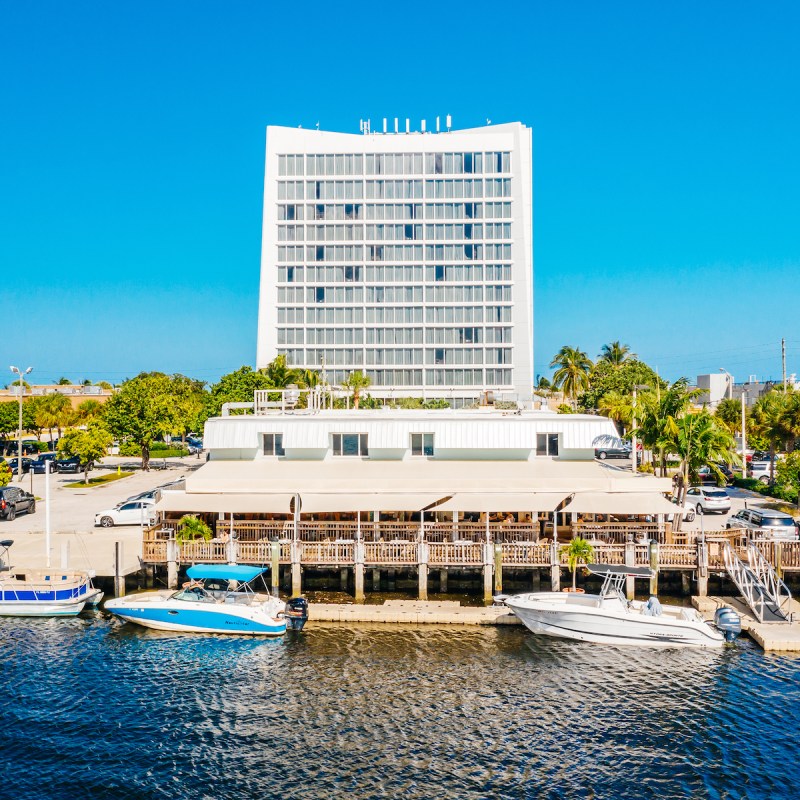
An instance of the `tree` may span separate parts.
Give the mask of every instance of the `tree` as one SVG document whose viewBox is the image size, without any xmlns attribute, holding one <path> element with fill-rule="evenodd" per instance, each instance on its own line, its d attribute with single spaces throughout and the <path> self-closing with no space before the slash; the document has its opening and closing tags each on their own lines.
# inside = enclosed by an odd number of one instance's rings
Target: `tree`
<svg viewBox="0 0 800 800">
<path fill-rule="evenodd" d="M 204 521 L 193 515 L 185 515 L 179 521 L 175 539 L 179 542 L 184 542 L 202 539 L 208 541 L 213 537 L 212 530 Z"/>
<path fill-rule="evenodd" d="M 72 385 L 72 381 L 69 378 L 62 376 L 54 383 L 57 385 Z"/>
<path fill-rule="evenodd" d="M 300 383 L 308 388 L 314 388 L 322 384 L 322 380 L 319 371 L 311 369 L 303 369 L 299 377 Z"/>
<path fill-rule="evenodd" d="M 784 391 L 773 390 L 758 398 L 752 410 L 752 415 L 755 431 L 769 441 L 770 461 L 770 482 L 774 482 L 775 454 L 780 445 L 786 450 L 790 441 L 794 439 L 800 431 L 800 412 L 800 395 L 792 391 Z"/>
<path fill-rule="evenodd" d="M 223 403 L 246 402 L 253 402 L 255 391 L 273 388 L 267 375 L 262 371 L 257 371 L 248 366 L 242 366 L 237 370 L 222 376 L 218 382 L 212 386 L 208 397 L 205 418 L 220 415 Z"/>
<path fill-rule="evenodd" d="M 623 346 L 618 340 L 602 346 L 601 353 L 598 357 L 600 361 L 604 361 L 615 367 L 619 367 L 628 361 L 636 358 L 635 354 L 631 353 L 630 348 L 627 344 Z"/>
<path fill-rule="evenodd" d="M 614 391 L 624 395 L 632 395 L 633 386 L 647 385 L 654 389 L 664 389 L 668 383 L 659 379 L 655 371 L 646 364 L 632 357 L 619 366 L 615 366 L 608 361 L 602 360 L 596 362 L 589 377 L 590 384 L 588 390 L 580 397 L 580 408 L 589 411 L 598 411 L 601 399 L 605 394 Z"/>
<path fill-rule="evenodd" d="M 106 381 L 102 380 L 97 382 L 96 381 L 95 385 L 107 390 L 113 390 L 113 388 L 112 384 Z"/>
<path fill-rule="evenodd" d="M 0 402 L 0 436 L 7 437 L 17 430 L 18 424 L 18 400 L 12 401 Z"/>
<path fill-rule="evenodd" d="M 13 474 L 11 469 L 5 461 L 0 464 L 0 487 L 6 486 L 11 482 Z"/>
<path fill-rule="evenodd" d="M 779 460 L 776 467 L 776 483 L 783 491 L 784 496 L 788 498 L 794 496 L 796 502 L 800 507 L 800 450 L 795 450 L 784 459 Z"/>
<path fill-rule="evenodd" d="M 561 556 L 566 556 L 568 567 L 572 574 L 572 591 L 576 592 L 576 571 L 579 563 L 590 563 L 594 553 L 592 545 L 586 540 L 580 537 L 575 537 L 566 545 L 561 548 L 560 552 Z"/>
<path fill-rule="evenodd" d="M 76 420 L 81 423 L 85 424 L 94 419 L 102 417 L 103 411 L 103 404 L 96 400 L 92 399 L 87 399 L 78 405 L 75 411 Z"/>
<path fill-rule="evenodd" d="M 150 447 L 155 439 L 176 429 L 180 419 L 180 413 L 176 406 L 172 382 L 169 376 L 162 373 L 142 373 L 136 377 L 125 381 L 120 388 L 105 404 L 104 415 L 109 428 L 117 437 L 127 439 L 135 443 L 141 450 L 142 470 L 149 471 Z"/>
<path fill-rule="evenodd" d="M 281 354 L 275 357 L 261 372 L 266 375 L 270 385 L 268 388 L 281 389 L 285 389 L 291 384 L 299 384 L 302 380 L 302 374 L 299 370 L 289 367 L 287 361 L 286 356 Z"/>
<path fill-rule="evenodd" d="M 70 400 L 64 395 L 57 393 L 37 397 L 34 412 L 34 418 L 38 427 L 48 429 L 52 441 L 52 432 L 54 428 L 58 430 L 59 439 L 62 434 L 62 429 L 74 423 L 76 419 Z"/>
<path fill-rule="evenodd" d="M 201 429 L 206 418 L 204 414 L 207 404 L 207 395 L 204 382 L 192 379 L 181 374 L 174 374 L 171 380 L 175 403 L 175 408 L 177 416 L 177 426 L 171 433 L 179 434 L 183 440 L 187 433 Z"/>
<path fill-rule="evenodd" d="M 589 385 L 589 376 L 593 365 L 586 353 L 577 348 L 563 346 L 550 363 L 550 367 L 557 367 L 553 377 L 553 384 L 554 388 L 561 390 L 567 398 L 572 400 L 574 408 L 577 408 L 577 400 L 579 393 L 586 390 Z"/>
<path fill-rule="evenodd" d="M 367 389 L 371 384 L 371 378 L 361 370 L 357 370 L 350 373 L 348 377 L 342 384 L 342 388 L 352 393 L 354 408 L 358 410 L 361 398 L 361 392 Z"/>
<path fill-rule="evenodd" d="M 725 480 L 717 462 L 736 462 L 739 458 L 735 451 L 735 441 L 725 426 L 706 410 L 695 413 L 689 413 L 677 418 L 669 418 L 657 443 L 663 451 L 677 454 L 680 458 L 677 506 L 682 507 L 685 500 L 685 493 L 690 481 L 696 479 L 699 468 L 708 466 L 721 482 Z M 681 515 L 676 513 L 676 527 L 680 528 Z"/>
<path fill-rule="evenodd" d="M 723 424 L 727 427 L 729 431 L 734 434 L 741 429 L 741 406 L 740 402 L 731 398 L 725 398 L 719 402 L 714 412 L 715 417 Z"/>
<path fill-rule="evenodd" d="M 633 415 L 632 395 L 624 394 L 615 390 L 611 390 L 601 397 L 598 403 L 598 411 L 605 416 L 613 420 L 617 427 L 620 434 L 624 434 L 626 430 L 631 424 Z"/>
<path fill-rule="evenodd" d="M 59 440 L 58 451 L 62 457 L 70 458 L 74 457 L 79 459 L 84 471 L 84 483 L 88 484 L 88 473 L 92 468 L 95 461 L 99 460 L 106 454 L 113 440 L 112 435 L 105 425 L 98 421 L 94 421 L 84 430 L 74 428 L 67 431 Z"/>
</svg>

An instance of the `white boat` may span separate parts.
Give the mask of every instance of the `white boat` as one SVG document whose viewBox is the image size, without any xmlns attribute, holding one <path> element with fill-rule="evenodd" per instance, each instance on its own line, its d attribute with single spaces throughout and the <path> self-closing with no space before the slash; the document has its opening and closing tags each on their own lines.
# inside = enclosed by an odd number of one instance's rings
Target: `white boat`
<svg viewBox="0 0 800 800">
<path fill-rule="evenodd" d="M 53 616 L 74 616 L 81 612 L 86 604 L 102 597 L 102 592 L 92 585 L 93 573 L 73 570 L 25 569 L 9 566 L 8 551 L 14 540 L 0 541 L 0 616 L 48 617 Z"/>
<path fill-rule="evenodd" d="M 190 580 L 178 591 L 171 590 L 139 593 L 109 600 L 105 604 L 105 609 L 124 620 L 149 628 L 168 631 L 268 636 L 280 636 L 286 632 L 287 622 L 284 613 L 284 604 L 279 598 L 254 592 L 249 584 L 265 572 L 265 568 L 214 564 L 192 566 L 186 571 Z"/>
<path fill-rule="evenodd" d="M 588 564 L 589 572 L 605 578 L 599 594 L 571 592 L 538 592 L 500 598 L 532 633 L 583 641 L 621 645 L 720 647 L 735 638 L 741 630 L 739 616 L 731 609 L 719 609 L 713 625 L 709 624 L 692 608 L 663 605 L 653 596 L 647 602 L 627 600 L 622 590 L 627 577 L 650 578 L 653 574 L 648 568 L 611 565 Z"/>
</svg>

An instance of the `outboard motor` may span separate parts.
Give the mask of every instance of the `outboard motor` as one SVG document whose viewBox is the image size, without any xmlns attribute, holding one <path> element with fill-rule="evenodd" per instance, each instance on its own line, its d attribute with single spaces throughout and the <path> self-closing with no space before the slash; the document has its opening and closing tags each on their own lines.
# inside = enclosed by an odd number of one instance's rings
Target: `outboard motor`
<svg viewBox="0 0 800 800">
<path fill-rule="evenodd" d="M 739 614 L 733 609 L 729 607 L 719 607 L 715 613 L 714 618 L 714 626 L 724 635 L 726 642 L 730 643 L 734 642 L 741 633 L 741 620 Z"/>
<path fill-rule="evenodd" d="M 301 631 L 309 617 L 308 602 L 304 597 L 296 597 L 287 601 L 285 607 L 284 614 L 286 621 L 287 629 Z"/>
</svg>

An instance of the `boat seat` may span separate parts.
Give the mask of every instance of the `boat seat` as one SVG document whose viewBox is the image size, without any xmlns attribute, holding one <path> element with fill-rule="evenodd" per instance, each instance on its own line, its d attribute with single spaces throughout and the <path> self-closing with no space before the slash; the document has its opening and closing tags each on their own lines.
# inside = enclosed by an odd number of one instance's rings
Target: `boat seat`
<svg viewBox="0 0 800 800">
<path fill-rule="evenodd" d="M 657 617 L 662 615 L 662 607 L 659 601 L 655 596 L 651 596 L 645 605 L 642 609 L 642 615 L 649 616 Z"/>
</svg>

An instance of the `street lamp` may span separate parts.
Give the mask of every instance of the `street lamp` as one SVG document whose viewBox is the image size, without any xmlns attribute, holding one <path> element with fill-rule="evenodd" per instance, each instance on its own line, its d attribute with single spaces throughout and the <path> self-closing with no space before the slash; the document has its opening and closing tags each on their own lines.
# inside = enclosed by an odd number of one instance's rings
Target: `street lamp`
<svg viewBox="0 0 800 800">
<path fill-rule="evenodd" d="M 22 468 L 22 422 L 23 410 L 24 376 L 28 374 L 32 371 L 32 367 L 28 367 L 23 373 L 19 368 L 10 365 L 10 371 L 19 376 L 19 393 L 18 442 L 18 480 L 22 480 L 23 471 Z"/>
</svg>

